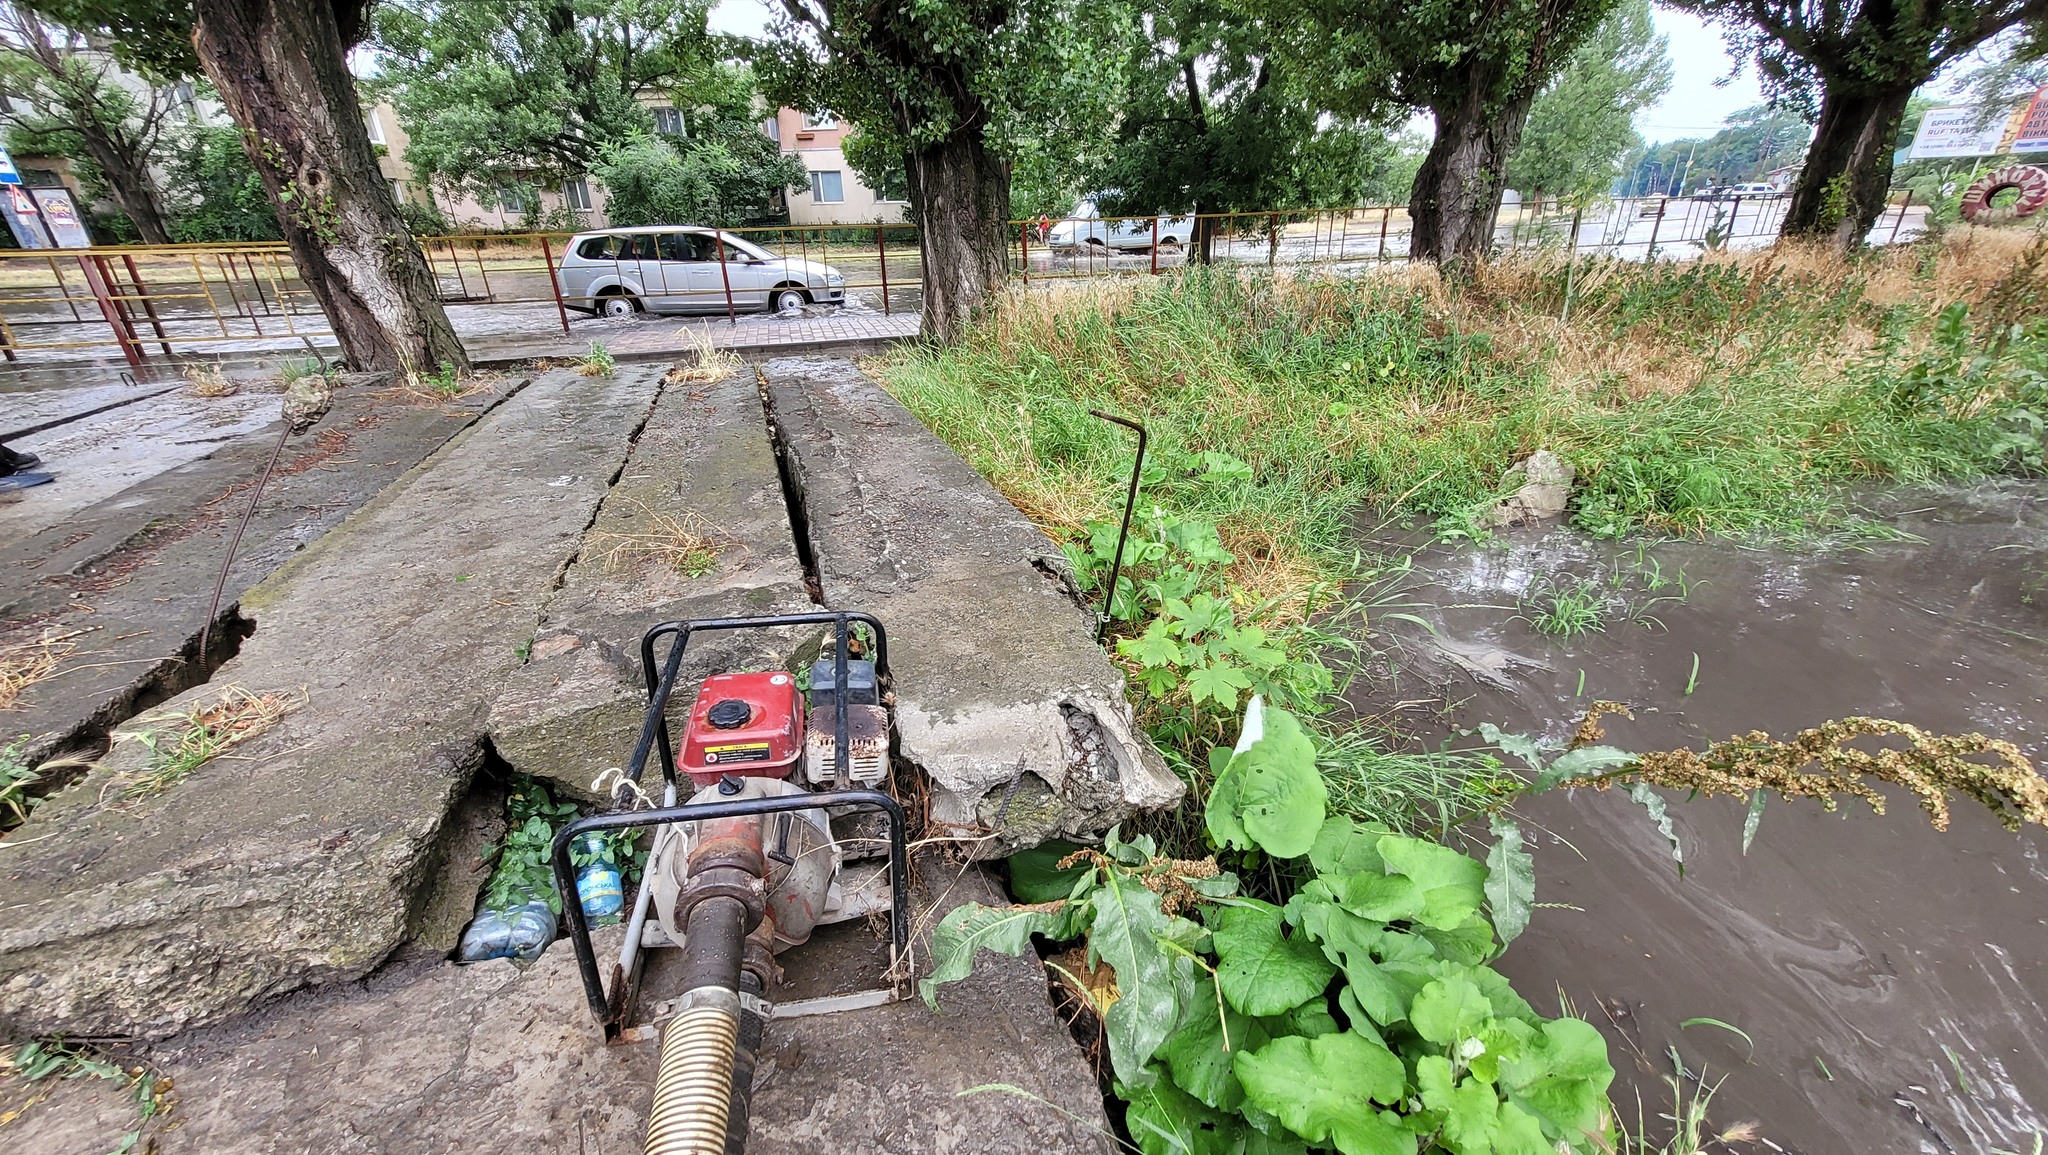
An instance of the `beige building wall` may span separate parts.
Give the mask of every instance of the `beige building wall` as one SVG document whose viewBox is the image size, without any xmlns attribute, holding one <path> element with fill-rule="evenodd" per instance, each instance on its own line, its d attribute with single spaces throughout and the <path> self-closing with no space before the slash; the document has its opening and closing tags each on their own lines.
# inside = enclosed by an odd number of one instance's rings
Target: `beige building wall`
<svg viewBox="0 0 2048 1155">
<path fill-rule="evenodd" d="M 774 122 L 781 151 L 797 157 L 812 175 L 811 191 L 788 195 L 791 223 L 796 225 L 903 223 L 909 206 L 901 200 L 883 200 L 877 191 L 865 185 L 846 160 L 842 146 L 849 129 L 830 114 L 812 117 L 789 108 L 780 109 Z"/>
<path fill-rule="evenodd" d="M 431 189 L 426 182 L 416 180 L 411 166 L 403 159 L 410 138 L 401 125 L 394 106 L 381 101 L 366 110 L 365 121 L 371 143 L 384 149 L 377 164 L 399 204 L 435 204 L 456 231 L 512 231 L 521 228 L 523 216 L 516 206 L 508 210 L 502 203 L 480 201 L 467 192 L 457 195 Z M 605 192 L 600 182 L 586 178 L 575 191 L 588 207 L 574 206 L 581 227 L 602 227 L 609 222 L 604 214 Z M 564 207 L 570 190 L 562 188 L 543 188 L 538 191 L 541 210 L 554 215 Z"/>
</svg>

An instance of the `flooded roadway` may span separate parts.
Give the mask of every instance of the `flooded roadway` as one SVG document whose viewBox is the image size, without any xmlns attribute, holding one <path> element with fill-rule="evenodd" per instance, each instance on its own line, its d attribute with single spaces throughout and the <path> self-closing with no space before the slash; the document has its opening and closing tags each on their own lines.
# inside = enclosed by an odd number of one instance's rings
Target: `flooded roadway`
<svg viewBox="0 0 2048 1155">
<path fill-rule="evenodd" d="M 1770 804 L 1748 856 L 1741 854 L 1742 804 L 1726 800 L 1671 801 L 1687 868 L 1680 878 L 1663 838 L 1625 794 L 1584 791 L 1542 797 L 1522 808 L 1536 848 L 1539 903 L 1568 905 L 1542 910 L 1500 965 L 1541 1006 L 1559 990 L 1607 1034 L 1620 1079 L 1613 1094 L 1633 1126 L 1637 1091 L 1653 1137 L 1670 1134 L 1672 1049 L 1692 1074 L 1724 1081 L 1708 1112 L 1713 1132 L 1752 1120 L 1775 1149 L 1819 1154 L 2035 1152 L 2048 1115 L 2048 830 L 2009 834 L 1973 801 L 1955 799 L 1952 829 L 1935 832 L 1909 794 L 1894 790 L 1884 818 L 1851 800 L 1832 816 L 1812 802 Z M 1757 728 L 1778 736 L 1851 714 L 1893 718 L 1939 732 L 1979 732 L 2016 741 L 2038 764 L 2048 761 L 2048 486 L 2034 481 L 1890 500 L 1886 522 L 1923 540 L 1816 549 L 1761 548 L 1724 542 L 1597 543 L 1564 531 L 1514 531 L 1492 546 L 1425 549 L 1411 595 L 1443 632 L 1437 640 L 1413 631 L 1401 643 L 1449 689 L 1449 717 L 1414 720 L 1424 733 L 1490 721 L 1562 742 L 1587 701 L 1610 697 L 1636 706 L 1637 721 L 1611 720 L 1608 740 L 1638 750 L 1691 746 Z M 1606 596 L 1603 628 L 1567 641 L 1533 629 L 1557 588 Z"/>
</svg>

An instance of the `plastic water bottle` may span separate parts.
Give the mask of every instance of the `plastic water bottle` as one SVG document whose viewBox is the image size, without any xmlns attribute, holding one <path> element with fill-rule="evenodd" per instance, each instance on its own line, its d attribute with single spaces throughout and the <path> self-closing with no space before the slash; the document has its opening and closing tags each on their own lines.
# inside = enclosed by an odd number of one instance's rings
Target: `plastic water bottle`
<svg viewBox="0 0 2048 1155">
<path fill-rule="evenodd" d="M 612 861 L 609 847 L 602 835 L 593 832 L 578 838 L 575 848 L 580 854 L 592 859 L 579 870 L 576 882 L 579 901 L 584 915 L 593 922 L 602 923 L 615 919 L 621 914 L 624 902 L 622 879 L 619 869 Z"/>
<path fill-rule="evenodd" d="M 481 909 L 463 933 L 457 952 L 458 962 L 472 963 L 501 958 L 508 958 L 523 962 L 537 958 L 555 937 L 558 919 L 544 897 L 530 894 L 524 903 L 503 910 Z"/>
</svg>

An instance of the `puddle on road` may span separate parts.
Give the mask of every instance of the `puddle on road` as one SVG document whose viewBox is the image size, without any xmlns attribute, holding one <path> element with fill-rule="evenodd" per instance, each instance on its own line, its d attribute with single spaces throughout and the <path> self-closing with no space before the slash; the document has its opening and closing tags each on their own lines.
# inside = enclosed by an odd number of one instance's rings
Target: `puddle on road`
<svg viewBox="0 0 2048 1155">
<path fill-rule="evenodd" d="M 1687 865 L 1680 879 L 1662 837 L 1624 794 L 1583 791 L 1540 798 L 1523 808 L 1537 850 L 1538 901 L 1580 908 L 1542 910 L 1501 966 L 1541 1006 L 1559 989 L 1607 1034 L 1619 1073 L 1614 1095 L 1633 1124 L 1636 1088 L 1653 1136 L 1670 1134 L 1672 1046 L 1691 1071 L 1725 1081 L 1709 1112 L 1716 1131 L 1752 1119 L 1780 1150 L 1820 1154 L 2031 1152 L 2048 1116 L 2048 832 L 2007 833 L 1974 801 L 1954 800 L 1952 829 L 1936 833 L 1910 795 L 1894 790 L 1885 818 L 1854 802 L 1830 816 L 1813 803 L 1772 803 L 1749 855 L 1740 854 L 1743 806 L 1723 799 L 1671 805 Z M 1488 547 L 1431 547 L 1420 554 L 1409 593 L 1455 655 L 1434 657 L 1455 706 L 1424 732 L 1490 721 L 1562 742 L 1587 701 L 1608 697 L 1636 706 L 1638 721 L 1611 720 L 1609 740 L 1637 750 L 1678 747 L 1760 728 L 1777 736 L 1851 714 L 1893 718 L 1940 732 L 1977 731 L 2015 741 L 2039 764 L 2048 761 L 2048 485 L 2027 482 L 1897 502 L 1890 522 L 1924 540 L 1817 550 L 1762 549 L 1721 542 L 1599 543 L 1564 532 L 1517 532 Z M 1554 586 L 1561 574 L 1578 574 L 1614 593 L 1602 631 L 1565 641 L 1538 634 L 1520 601 Z M 1738 1026 L 1755 1044 L 1712 1025 L 1679 1026 L 1702 1016 Z M 1413 629 L 1401 644 L 1418 652 L 1442 649 Z"/>
</svg>

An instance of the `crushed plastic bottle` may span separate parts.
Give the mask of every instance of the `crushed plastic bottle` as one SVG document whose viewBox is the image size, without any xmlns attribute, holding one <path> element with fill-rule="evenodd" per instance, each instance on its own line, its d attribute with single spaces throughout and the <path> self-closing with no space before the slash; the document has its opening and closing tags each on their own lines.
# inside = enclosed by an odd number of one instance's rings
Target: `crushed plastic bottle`
<svg viewBox="0 0 2048 1155">
<path fill-rule="evenodd" d="M 524 962 L 537 958 L 555 937 L 558 923 L 556 915 L 544 897 L 529 894 L 526 902 L 504 910 L 480 909 L 463 934 L 457 952 L 457 962 L 472 963 L 501 958 Z"/>
<path fill-rule="evenodd" d="M 577 839 L 575 850 L 582 856 L 588 856 L 590 860 L 579 869 L 576 882 L 579 901 L 584 915 L 595 924 L 603 924 L 617 919 L 623 910 L 624 900 L 621 873 L 613 861 L 610 847 L 600 833 L 592 832 Z"/>
</svg>

